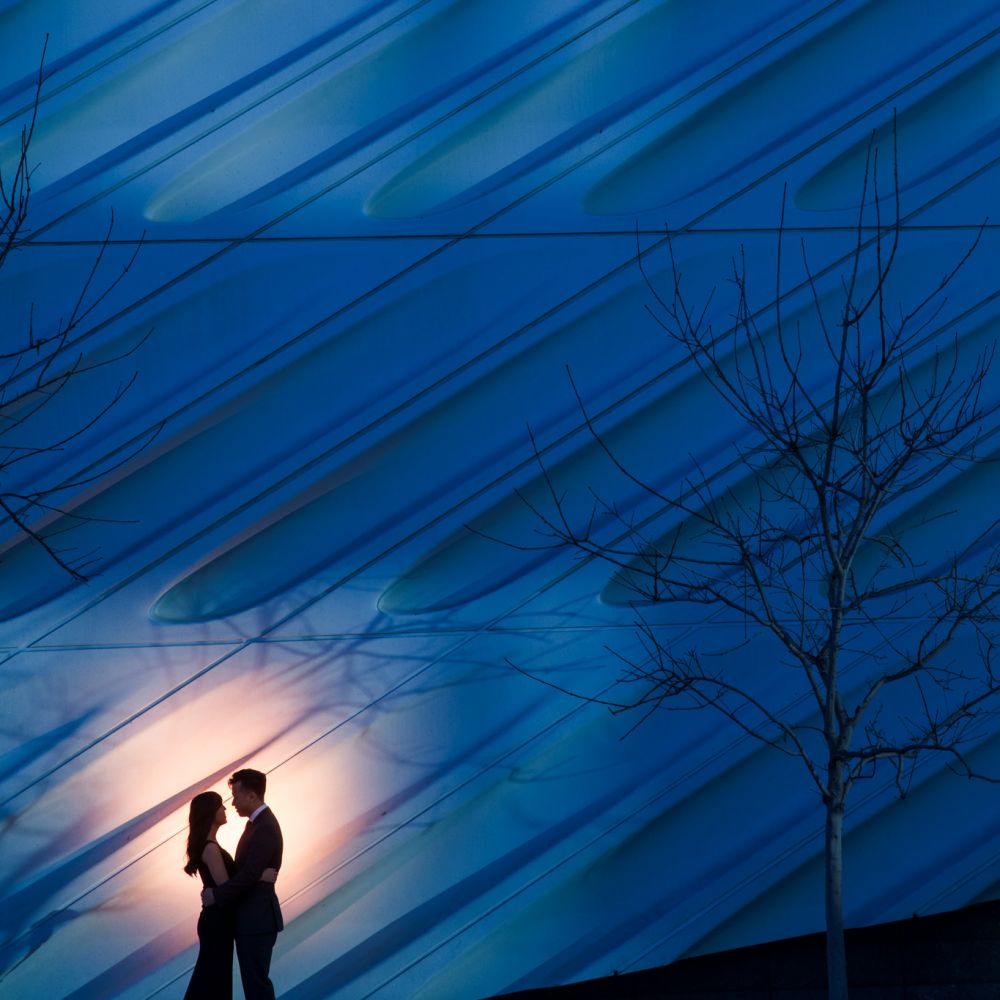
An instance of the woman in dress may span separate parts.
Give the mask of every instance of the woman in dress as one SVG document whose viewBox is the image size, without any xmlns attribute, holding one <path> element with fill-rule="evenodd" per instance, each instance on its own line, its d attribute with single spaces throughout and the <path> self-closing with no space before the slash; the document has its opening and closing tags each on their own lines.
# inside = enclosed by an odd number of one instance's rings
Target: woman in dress
<svg viewBox="0 0 1000 1000">
<path fill-rule="evenodd" d="M 198 921 L 199 954 L 184 1000 L 219 1000 L 232 997 L 232 985 L 234 934 L 234 913 L 232 908 L 215 905 L 202 908 Z M 221 796 L 217 792 L 209 791 L 195 795 L 190 805 L 186 864 L 183 869 L 188 875 L 200 874 L 204 887 L 216 888 L 235 873 L 234 859 L 216 842 L 217 831 L 228 820 Z M 277 870 L 268 868 L 261 876 L 261 881 L 276 882 Z"/>
</svg>

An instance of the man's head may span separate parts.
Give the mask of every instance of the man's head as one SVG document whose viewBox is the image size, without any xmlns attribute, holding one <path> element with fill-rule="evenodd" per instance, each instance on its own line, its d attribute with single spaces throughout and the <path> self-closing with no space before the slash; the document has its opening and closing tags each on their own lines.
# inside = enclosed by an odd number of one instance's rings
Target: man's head
<svg viewBox="0 0 1000 1000">
<path fill-rule="evenodd" d="M 229 780 L 229 784 L 233 795 L 233 805 L 239 816 L 249 817 L 264 801 L 264 796 L 266 788 L 266 775 L 259 771 L 251 769 L 243 769 L 235 772 Z"/>
</svg>

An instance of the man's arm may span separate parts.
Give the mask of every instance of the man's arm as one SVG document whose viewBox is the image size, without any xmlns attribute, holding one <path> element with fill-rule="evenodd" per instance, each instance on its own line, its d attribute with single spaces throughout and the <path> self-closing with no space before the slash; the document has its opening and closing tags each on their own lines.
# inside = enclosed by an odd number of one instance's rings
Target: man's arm
<svg viewBox="0 0 1000 1000">
<path fill-rule="evenodd" d="M 240 869 L 237 873 L 214 889 L 205 891 L 202 898 L 208 903 L 207 895 L 210 891 L 216 904 L 225 905 L 234 901 L 244 894 L 249 888 L 259 882 L 265 869 L 272 866 L 272 861 L 278 843 L 274 831 L 268 826 L 262 826 L 254 835 L 242 860 Z"/>
</svg>

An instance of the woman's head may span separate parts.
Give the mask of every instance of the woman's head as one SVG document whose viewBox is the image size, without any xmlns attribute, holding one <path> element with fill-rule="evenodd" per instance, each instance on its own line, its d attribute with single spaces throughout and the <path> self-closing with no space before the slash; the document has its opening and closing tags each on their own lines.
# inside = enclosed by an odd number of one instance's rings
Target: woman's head
<svg viewBox="0 0 1000 1000">
<path fill-rule="evenodd" d="M 190 876 L 195 874 L 207 841 L 213 828 L 226 822 L 225 810 L 220 795 L 212 790 L 197 794 L 191 801 L 189 811 L 189 830 L 187 842 L 187 862 L 184 869 Z"/>
<path fill-rule="evenodd" d="M 205 825 L 206 831 L 212 824 L 219 810 L 223 806 L 221 795 L 213 791 L 206 791 L 195 796 L 190 803 L 189 816 L 189 826 L 192 827 Z"/>
</svg>

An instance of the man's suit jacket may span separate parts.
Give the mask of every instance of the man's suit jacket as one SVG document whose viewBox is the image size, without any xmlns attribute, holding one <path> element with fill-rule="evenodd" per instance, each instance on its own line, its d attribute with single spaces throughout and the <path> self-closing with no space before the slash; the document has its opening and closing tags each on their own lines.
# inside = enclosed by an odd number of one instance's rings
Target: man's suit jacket
<svg viewBox="0 0 1000 1000">
<path fill-rule="evenodd" d="M 283 930 L 283 920 L 273 883 L 259 881 L 265 868 L 281 868 L 283 843 L 280 825 L 268 807 L 253 822 L 249 822 L 238 844 L 235 856 L 236 872 L 232 877 L 214 890 L 216 905 L 233 905 L 235 909 L 236 933 L 241 934 L 274 933 Z"/>
</svg>

